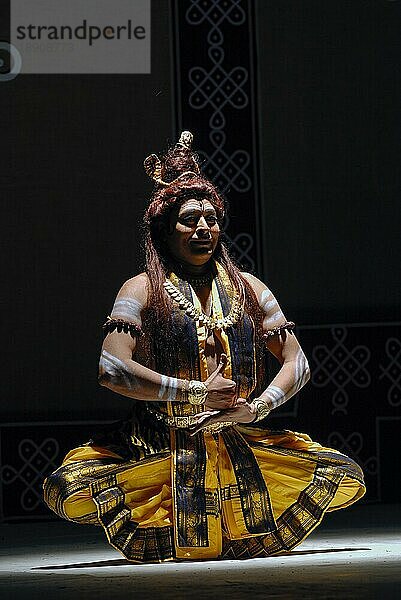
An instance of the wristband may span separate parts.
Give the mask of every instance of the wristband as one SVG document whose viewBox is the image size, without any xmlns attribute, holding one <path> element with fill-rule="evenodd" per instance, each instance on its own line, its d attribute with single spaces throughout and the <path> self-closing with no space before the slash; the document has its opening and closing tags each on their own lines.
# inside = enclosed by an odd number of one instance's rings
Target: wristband
<svg viewBox="0 0 401 600">
<path fill-rule="evenodd" d="M 251 423 L 255 423 L 265 418 L 269 415 L 271 411 L 271 407 L 270 407 L 268 402 L 264 400 L 260 399 L 258 399 L 253 401 L 253 406 L 255 407 L 256 417 Z"/>
<path fill-rule="evenodd" d="M 203 382 L 195 380 L 190 380 L 188 387 L 188 400 L 191 404 L 196 405 L 201 405 L 205 404 L 208 393 L 207 386 Z"/>
</svg>

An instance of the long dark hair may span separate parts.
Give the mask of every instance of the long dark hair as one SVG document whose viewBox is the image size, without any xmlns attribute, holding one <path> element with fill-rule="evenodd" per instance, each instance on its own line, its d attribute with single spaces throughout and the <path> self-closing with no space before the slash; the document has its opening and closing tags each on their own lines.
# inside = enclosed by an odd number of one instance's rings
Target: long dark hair
<svg viewBox="0 0 401 600">
<path fill-rule="evenodd" d="M 149 283 L 146 322 L 152 340 L 156 341 L 166 367 L 174 362 L 178 331 L 174 331 L 172 320 L 172 301 L 165 291 L 163 285 L 168 275 L 175 267 L 163 238 L 163 232 L 168 231 L 172 212 L 189 198 L 207 198 L 215 209 L 219 223 L 222 223 L 226 210 L 226 201 L 209 180 L 196 172 L 198 168 L 196 155 L 188 149 L 175 147 L 169 151 L 164 160 L 163 173 L 163 180 L 172 182 L 167 186 L 156 186 L 152 195 L 150 203 L 144 215 L 143 230 L 145 257 L 145 268 Z M 220 237 L 213 256 L 221 264 L 244 305 L 244 309 L 254 320 L 257 340 L 261 340 L 263 315 L 253 289 L 236 264 Z M 179 178 L 180 174 L 190 171 L 189 175 Z"/>
</svg>

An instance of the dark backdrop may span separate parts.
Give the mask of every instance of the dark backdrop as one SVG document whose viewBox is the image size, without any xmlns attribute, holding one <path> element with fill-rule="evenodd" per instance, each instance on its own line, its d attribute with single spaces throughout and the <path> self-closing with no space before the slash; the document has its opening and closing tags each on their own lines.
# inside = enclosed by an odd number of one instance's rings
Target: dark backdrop
<svg viewBox="0 0 401 600">
<path fill-rule="evenodd" d="M 122 407 L 129 408 L 129 401 L 112 395 L 97 385 L 97 366 L 102 324 L 111 309 L 114 297 L 121 284 L 138 271 L 140 264 L 139 226 L 147 197 L 153 188 L 141 165 L 145 156 L 164 147 L 172 137 L 172 114 L 169 3 L 155 0 L 152 15 L 152 75 L 19 76 L 11 82 L 2 84 L 0 88 L 5 186 L 3 190 L 4 214 L 7 218 L 2 237 L 2 252 L 7 270 L 4 294 L 7 339 L 13 341 L 6 358 L 7 375 L 2 382 L 4 398 L 0 409 L 4 420 L 108 417 L 120 414 Z"/>
<path fill-rule="evenodd" d="M 357 1 L 280 0 L 280 2 L 262 1 L 258 3 L 258 26 L 261 152 L 266 259 L 266 276 L 284 299 L 290 313 L 303 323 L 352 322 L 398 320 L 400 315 L 400 287 L 399 262 L 401 247 L 399 208 L 401 142 L 399 57 L 401 48 L 400 23 L 401 3 L 383 0 Z"/>
<path fill-rule="evenodd" d="M 2 308 L 5 357 L 2 362 L 1 419 L 2 423 L 111 419 L 127 414 L 131 402 L 97 386 L 96 377 L 102 323 L 122 282 L 140 269 L 139 222 L 152 186 L 141 169 L 143 158 L 174 140 L 180 123 L 176 82 L 187 74 L 177 70 L 176 48 L 177 32 L 170 22 L 172 10 L 185 16 L 190 0 L 152 0 L 152 74 L 116 76 L 21 76 L 0 86 L 3 149 L 2 182 L 3 223 L 1 252 L 5 267 Z M 399 320 L 400 294 L 399 266 L 400 118 L 399 37 L 400 3 L 383 0 L 245 2 L 241 4 L 249 13 L 249 31 L 254 44 L 252 57 L 256 84 L 252 92 L 258 115 L 255 161 L 260 181 L 259 205 L 262 234 L 257 241 L 262 257 L 255 271 L 272 287 L 288 316 L 300 325 L 324 324 L 330 333 L 332 324 L 391 323 Z M 290 403 L 287 424 L 307 427 L 314 435 L 323 430 L 327 440 L 338 411 L 346 418 L 351 395 L 324 403 L 325 425 L 320 421 L 321 397 L 311 392 L 298 417 L 298 404 Z M 381 404 L 391 403 L 391 435 L 399 436 L 399 400 L 388 401 L 378 357 L 374 390 L 363 388 L 367 398 L 354 405 L 353 424 L 363 417 L 366 429 L 376 427 Z M 387 343 L 381 326 L 366 329 L 364 345 L 370 348 Z M 352 439 L 356 427 L 337 424 L 347 443 L 337 445 L 359 456 Z M 203 47 L 190 46 L 195 38 L 181 38 L 195 65 Z M 393 355 L 395 388 L 400 390 L 400 356 L 397 345 Z M 312 335 L 300 330 L 310 354 L 324 334 Z M 2 4 L 1 39 L 8 39 L 7 20 Z M 243 204 L 234 206 L 237 219 L 247 212 L 245 194 Z M 386 328 L 399 345 L 399 325 Z M 208 121 L 193 120 L 203 134 Z M 367 449 L 360 462 L 366 464 L 374 450 Z M 241 36 L 237 37 L 235 52 L 240 56 Z M 372 446 L 377 448 L 377 438 L 371 435 Z"/>
</svg>

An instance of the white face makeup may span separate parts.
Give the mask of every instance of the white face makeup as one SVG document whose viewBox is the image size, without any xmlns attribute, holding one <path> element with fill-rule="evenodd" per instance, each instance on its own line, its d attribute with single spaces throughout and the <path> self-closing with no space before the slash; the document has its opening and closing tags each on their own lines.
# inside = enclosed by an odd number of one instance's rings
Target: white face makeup
<svg viewBox="0 0 401 600">
<path fill-rule="evenodd" d="M 194 266 L 201 266 L 207 263 L 213 255 L 215 249 L 219 238 L 220 230 L 215 209 L 211 203 L 205 199 L 189 199 L 180 206 L 178 213 L 174 213 L 171 223 L 172 231 L 166 237 L 166 242 L 170 252 L 175 259 L 180 263 Z"/>
</svg>

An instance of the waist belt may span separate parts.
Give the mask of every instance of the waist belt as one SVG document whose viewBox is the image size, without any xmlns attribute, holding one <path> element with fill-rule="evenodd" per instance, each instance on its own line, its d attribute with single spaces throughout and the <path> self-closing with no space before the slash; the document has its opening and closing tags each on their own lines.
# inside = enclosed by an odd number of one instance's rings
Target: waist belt
<svg viewBox="0 0 401 600">
<path fill-rule="evenodd" d="M 149 412 L 155 416 L 159 421 L 162 421 L 168 426 L 175 429 L 186 429 L 196 425 L 196 415 L 176 416 L 172 416 L 159 412 L 152 408 L 148 407 Z M 216 423 L 205 426 L 202 431 L 210 433 L 217 433 L 232 426 L 237 423 L 230 421 L 231 422 L 226 421 L 224 422 Z"/>
</svg>

